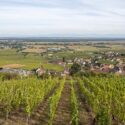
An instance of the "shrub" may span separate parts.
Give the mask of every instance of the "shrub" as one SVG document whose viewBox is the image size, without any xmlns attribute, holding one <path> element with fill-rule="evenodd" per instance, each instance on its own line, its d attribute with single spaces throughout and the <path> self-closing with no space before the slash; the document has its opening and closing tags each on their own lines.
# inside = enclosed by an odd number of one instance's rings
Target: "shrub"
<svg viewBox="0 0 125 125">
<path fill-rule="evenodd" d="M 111 118 L 107 110 L 108 109 L 103 108 L 101 109 L 100 109 L 96 116 L 96 125 L 111 125 Z"/>
<path fill-rule="evenodd" d="M 70 75 L 73 75 L 81 71 L 81 66 L 79 64 L 75 63 L 71 66 L 70 71 Z"/>
</svg>

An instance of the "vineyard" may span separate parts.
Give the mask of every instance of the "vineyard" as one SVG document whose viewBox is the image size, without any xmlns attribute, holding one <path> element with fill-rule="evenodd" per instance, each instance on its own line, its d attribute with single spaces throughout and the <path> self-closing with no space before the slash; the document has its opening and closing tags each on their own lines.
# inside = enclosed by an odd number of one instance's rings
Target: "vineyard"
<svg viewBox="0 0 125 125">
<path fill-rule="evenodd" d="M 25 78 L 20 80 L 16 80 L 4 81 L 0 80 L 0 125 L 28 125 L 26 124 L 33 125 L 124 125 L 125 123 L 125 78 L 122 76 L 116 76 L 110 75 L 108 76 L 97 76 L 93 77 L 93 76 L 86 77 L 60 78 L 56 77 L 54 78 L 50 78 L 42 80 L 35 77 Z"/>
</svg>

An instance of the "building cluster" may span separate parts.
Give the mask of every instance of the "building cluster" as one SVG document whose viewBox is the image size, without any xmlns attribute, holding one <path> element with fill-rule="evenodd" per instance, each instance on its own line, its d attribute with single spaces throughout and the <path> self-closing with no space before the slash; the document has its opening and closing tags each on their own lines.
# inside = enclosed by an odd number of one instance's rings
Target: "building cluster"
<svg viewBox="0 0 125 125">
<path fill-rule="evenodd" d="M 120 74 L 124 75 L 125 73 L 125 65 L 124 58 L 122 58 L 121 54 L 117 52 L 104 52 L 106 53 L 101 53 L 101 55 L 92 57 L 93 58 L 86 59 L 80 58 L 76 58 L 75 57 L 74 62 L 80 64 L 82 68 L 82 70 L 85 70 L 83 71 L 87 70 L 95 72 L 104 73 L 113 73 Z"/>
<path fill-rule="evenodd" d="M 90 71 L 98 73 L 111 73 L 120 74 L 124 75 L 125 73 L 125 63 L 124 56 L 122 56 L 122 53 L 110 51 L 111 52 L 102 52 L 98 53 L 98 55 L 93 56 L 90 58 L 80 58 L 76 57 L 75 59 L 71 60 L 71 59 L 63 61 L 63 60 L 50 61 L 50 63 L 56 64 L 61 66 L 65 68 L 66 67 L 68 66 L 66 65 L 73 65 L 75 63 L 79 64 L 81 67 L 81 71 Z M 69 68 L 68 71 L 69 73 Z"/>
</svg>

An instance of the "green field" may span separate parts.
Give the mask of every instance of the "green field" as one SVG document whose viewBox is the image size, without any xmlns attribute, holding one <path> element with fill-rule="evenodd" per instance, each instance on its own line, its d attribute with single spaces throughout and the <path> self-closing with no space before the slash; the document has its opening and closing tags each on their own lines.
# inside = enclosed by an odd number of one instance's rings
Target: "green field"
<svg viewBox="0 0 125 125">
<path fill-rule="evenodd" d="M 18 64 L 25 65 L 25 66 L 21 68 L 26 69 L 30 69 L 28 70 L 35 68 L 37 68 L 42 65 L 45 67 L 43 68 L 50 69 L 51 69 L 59 71 L 63 70 L 63 68 L 61 66 L 47 63 L 47 60 L 45 59 L 41 56 L 37 54 L 29 54 L 26 56 L 25 56 L 21 53 L 17 53 L 15 49 L 10 49 L 8 50 L 0 50 L 0 65 L 1 67 L 5 65 L 14 64 Z"/>
</svg>

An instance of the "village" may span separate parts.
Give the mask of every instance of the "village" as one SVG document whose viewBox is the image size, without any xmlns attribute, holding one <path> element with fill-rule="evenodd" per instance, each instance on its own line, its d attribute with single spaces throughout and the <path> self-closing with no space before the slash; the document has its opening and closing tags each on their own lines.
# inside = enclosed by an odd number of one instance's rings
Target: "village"
<svg viewBox="0 0 125 125">
<path fill-rule="evenodd" d="M 0 69 L 0 73 L 4 73 L 17 74 L 21 76 L 27 77 L 28 76 L 35 75 L 39 77 L 44 75 L 61 76 L 67 76 L 71 75 L 71 69 L 76 63 L 80 67 L 76 73 L 80 72 L 83 73 L 89 72 L 106 74 L 110 73 L 122 75 L 125 75 L 125 57 L 124 48 L 125 44 L 121 42 L 122 43 L 116 43 L 108 42 L 110 43 L 100 42 L 92 42 L 94 41 L 86 42 L 55 42 L 38 42 L 40 41 L 34 42 L 27 42 L 27 40 L 0 40 L 1 62 Z M 56 67 L 58 68 L 53 68 Z"/>
<path fill-rule="evenodd" d="M 79 71 L 76 72 L 80 72 L 87 73 L 85 72 L 101 73 L 106 74 L 111 73 L 121 75 L 125 75 L 125 69 L 124 54 L 119 52 L 116 52 L 110 51 L 108 52 L 98 52 L 98 56 L 93 56 L 90 58 L 81 58 L 77 57 L 73 59 L 65 59 L 65 57 L 64 57 L 60 60 L 59 60 L 52 61 L 48 62 L 63 67 L 63 69 L 62 71 L 58 71 L 50 69 L 45 68 L 43 65 L 38 66 L 40 67 L 35 67 L 35 68 L 31 70 L 27 70 L 19 68 L 18 69 L 10 68 L 5 68 L 1 67 L 0 69 L 0 73 L 4 73 L 17 74 L 21 76 L 28 77 L 26 76 L 37 75 L 38 77 L 42 77 L 44 75 L 61 76 L 69 76 L 71 71 L 71 67 L 72 69 L 73 65 L 78 64 L 80 67 Z"/>
<path fill-rule="evenodd" d="M 124 54 L 123 54 L 119 52 L 116 52 L 110 51 L 108 52 L 104 52 L 100 53 L 100 55 L 99 56 L 95 56 L 91 58 L 87 59 L 85 59 L 85 60 L 81 58 L 81 59 L 76 58 L 74 61 L 76 63 L 80 64 L 82 68 L 80 68 L 84 71 L 87 70 L 97 73 L 113 73 L 118 74 L 125 75 L 125 69 Z"/>
<path fill-rule="evenodd" d="M 124 54 L 119 52 L 110 51 L 108 52 L 104 52 L 98 53 L 98 57 L 97 55 L 90 58 L 79 58 L 77 57 L 72 60 L 71 59 L 69 60 L 65 60 L 63 57 L 62 61 L 58 61 L 52 62 L 58 65 L 60 65 L 64 67 L 64 73 L 65 75 L 69 75 L 70 73 L 70 67 L 74 64 L 79 64 L 81 68 L 80 72 L 85 72 L 87 71 L 95 73 L 110 73 L 122 75 L 125 75 L 125 63 Z"/>
</svg>

